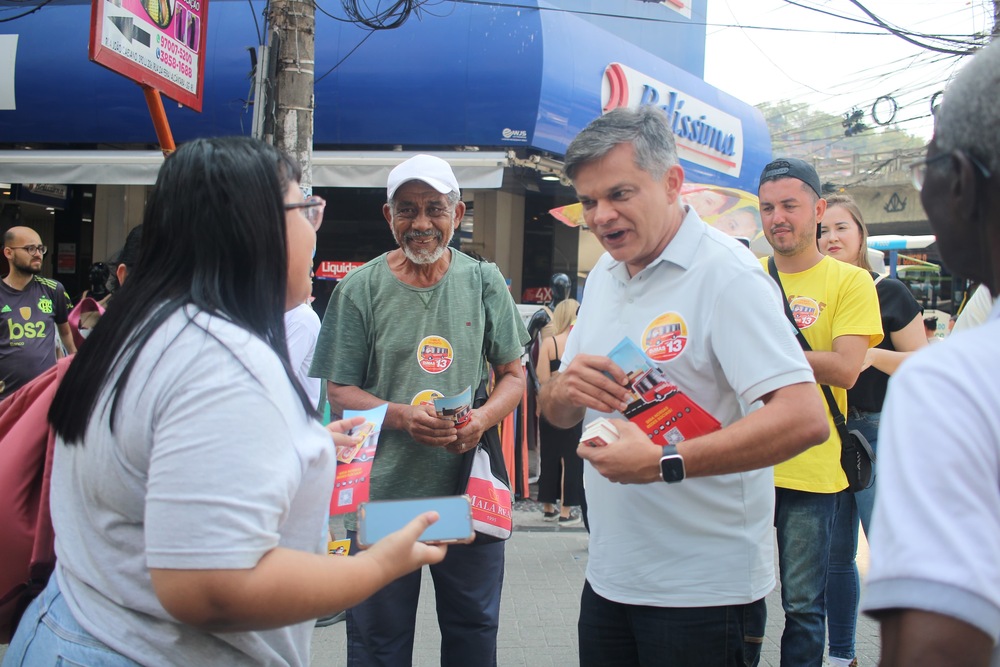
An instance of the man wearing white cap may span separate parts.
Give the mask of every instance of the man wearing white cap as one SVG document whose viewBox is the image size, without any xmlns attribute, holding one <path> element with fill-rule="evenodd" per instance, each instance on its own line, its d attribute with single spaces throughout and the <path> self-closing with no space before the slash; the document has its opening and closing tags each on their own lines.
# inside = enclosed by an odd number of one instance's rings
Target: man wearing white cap
<svg viewBox="0 0 1000 667">
<path fill-rule="evenodd" d="M 350 272 L 331 295 L 310 373 L 328 380 L 328 393 L 333 413 L 349 409 L 367 409 L 389 402 L 371 474 L 370 500 L 454 495 L 458 490 L 462 454 L 476 446 L 484 431 L 498 423 L 518 405 L 525 386 L 520 359 L 529 338 L 501 274 L 494 264 L 478 261 L 448 246 L 465 212 L 456 177 L 447 161 L 420 154 L 398 165 L 389 175 L 383 213 L 399 247 Z M 451 546 L 444 561 L 432 567 L 442 639 L 441 665 L 494 665 L 504 559 L 504 542 Z M 411 665 L 420 571 L 398 580 L 348 612 L 348 665 Z M 471 420 L 458 430 L 450 420 L 439 418 L 429 403 L 436 396 L 456 396 L 469 387 L 476 388 L 488 375 L 488 363 L 493 367 L 497 383 L 487 403 L 472 411 Z M 353 541 L 357 517 L 349 514 L 344 522 Z"/>
</svg>

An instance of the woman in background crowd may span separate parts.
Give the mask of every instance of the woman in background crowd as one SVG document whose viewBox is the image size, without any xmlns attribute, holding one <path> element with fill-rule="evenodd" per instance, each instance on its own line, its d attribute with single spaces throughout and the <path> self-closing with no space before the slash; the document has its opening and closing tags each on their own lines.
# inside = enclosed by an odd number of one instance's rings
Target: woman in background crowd
<svg viewBox="0 0 1000 667">
<path fill-rule="evenodd" d="M 879 300 L 884 337 L 881 343 L 867 352 L 862 373 L 848 393 L 848 428 L 862 432 L 874 450 L 877 446 L 877 432 L 889 377 L 911 353 L 926 345 L 921 316 L 923 311 L 903 282 L 874 273 L 868 258 L 867 232 L 860 209 L 849 195 L 835 194 L 827 197 L 827 208 L 820 225 L 819 249 L 825 254 L 870 271 L 875 282 Z M 857 550 L 859 521 L 868 535 L 875 492 L 874 486 L 856 494 L 841 492 L 840 505 L 834 526 L 826 593 L 829 636 L 829 656 L 831 664 L 838 667 L 857 665 L 855 654 L 855 634 L 858 608 L 859 580 L 855 559 Z"/>
<path fill-rule="evenodd" d="M 581 506 L 583 490 L 583 461 L 577 456 L 576 451 L 582 432 L 582 422 L 571 429 L 559 429 L 552 425 L 543 417 L 539 415 L 540 455 L 540 471 L 538 483 L 538 501 L 543 503 L 543 518 L 566 526 L 580 524 L 581 516 L 571 514 L 572 507 Z M 564 348 L 580 304 L 575 299 L 567 299 L 556 305 L 551 322 L 553 335 L 542 340 L 536 372 L 540 383 L 544 384 L 560 367 L 561 352 Z M 561 498 L 560 511 L 555 511 L 555 502 Z"/>
<path fill-rule="evenodd" d="M 49 416 L 58 434 L 52 476 L 51 510 L 56 536 L 57 566 L 46 590 L 30 604 L 3 661 L 4 667 L 73 664 L 102 665 L 308 665 L 314 619 L 354 605 L 395 578 L 444 557 L 445 549 L 415 542 L 436 515 L 428 512 L 354 559 L 326 555 L 326 520 L 335 472 L 334 444 L 290 367 L 282 314 L 308 297 L 315 232 L 305 214 L 297 164 L 271 146 L 247 137 L 188 142 L 165 160 L 146 207 L 140 258 L 61 383 Z M 346 420 L 335 425 L 342 431 L 360 420 Z"/>
</svg>

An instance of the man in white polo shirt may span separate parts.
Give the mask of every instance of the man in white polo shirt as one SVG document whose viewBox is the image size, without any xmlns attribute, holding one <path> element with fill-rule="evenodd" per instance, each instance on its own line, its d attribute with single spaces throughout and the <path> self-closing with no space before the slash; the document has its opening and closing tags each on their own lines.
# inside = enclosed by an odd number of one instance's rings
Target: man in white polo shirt
<svg viewBox="0 0 1000 667">
<path fill-rule="evenodd" d="M 758 662 L 766 616 L 765 595 L 775 586 L 772 524 L 774 503 L 772 466 L 826 439 L 828 431 L 815 381 L 783 312 L 777 289 L 744 245 L 707 225 L 679 200 L 685 172 L 678 162 L 673 135 L 662 109 L 617 109 L 593 121 L 568 147 L 565 169 L 583 206 L 586 224 L 607 251 L 589 275 L 578 320 L 563 356 L 562 371 L 543 386 L 540 399 L 545 418 L 562 428 L 624 410 L 630 395 L 626 373 L 606 356 L 626 336 L 643 349 L 672 383 L 721 422 L 721 430 L 663 447 L 652 443 L 635 424 L 615 419 L 621 437 L 604 448 L 582 446 L 591 530 L 587 579 L 581 599 L 579 650 L 582 665 L 697 664 L 752 665 Z M 653 345 L 658 331 L 677 332 L 668 346 Z M 762 405 L 751 413 L 746 407 L 759 401 Z"/>
<path fill-rule="evenodd" d="M 985 323 L 957 333 L 911 357 L 892 378 L 881 418 L 879 443 L 879 479 L 872 525 L 871 561 L 862 608 L 881 622 L 881 663 L 884 667 L 961 666 L 971 667 L 1000 666 L 1000 394 L 996 389 L 1000 369 L 1000 307 L 995 303 Z M 1000 138 L 1000 112 L 995 95 L 1000 86 L 1000 43 L 994 42 L 972 57 L 947 88 L 935 118 L 935 131 L 925 159 L 913 166 L 913 178 L 947 268 L 982 283 L 994 294 L 1000 293 Z"/>
</svg>

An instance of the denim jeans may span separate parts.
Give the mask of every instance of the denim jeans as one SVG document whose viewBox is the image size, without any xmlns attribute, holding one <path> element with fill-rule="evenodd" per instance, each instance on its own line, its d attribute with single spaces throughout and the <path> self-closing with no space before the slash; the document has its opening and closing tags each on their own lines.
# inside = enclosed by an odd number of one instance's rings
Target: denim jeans
<svg viewBox="0 0 1000 667">
<path fill-rule="evenodd" d="M 782 604 L 785 615 L 785 623 L 781 641 L 780 667 L 820 667 L 823 661 L 826 618 L 825 600 L 832 531 L 840 494 L 821 494 L 776 488 L 775 516 Z"/>
<path fill-rule="evenodd" d="M 69 667 L 141 667 L 138 663 L 117 653 L 92 636 L 78 624 L 68 607 L 53 574 L 46 588 L 28 607 L 19 624 L 18 629 L 4 656 L 2 667 L 64 666 Z"/>
<path fill-rule="evenodd" d="M 450 545 L 445 560 L 429 567 L 434 583 L 438 621 L 442 639 L 440 664 L 444 667 L 495 666 L 501 592 L 504 570 L 504 541 L 478 545 Z M 409 667 L 413 661 L 412 657 L 417 608 L 420 590 L 421 571 L 417 570 L 396 580 L 347 612 L 348 666 L 353 667 Z M 351 553 L 357 553 L 356 532 L 347 531 L 351 542 Z"/>
<path fill-rule="evenodd" d="M 833 531 L 826 593 L 829 656 L 850 659 L 855 657 L 855 641 L 860 585 L 856 561 L 859 533 L 859 520 L 867 535 L 873 506 L 875 487 L 854 494 L 842 492 Z M 859 412 L 851 409 L 848 418 L 848 428 L 862 432 L 874 450 L 876 447 L 880 413 Z"/>
<path fill-rule="evenodd" d="M 868 441 L 874 451 L 877 455 L 877 441 L 881 412 L 860 412 L 850 408 L 847 423 L 849 430 L 858 430 Z M 855 494 L 854 497 L 861 523 L 866 535 L 870 535 L 870 524 L 874 505 L 877 480 L 877 476 L 871 487 Z"/>
<path fill-rule="evenodd" d="M 584 667 L 636 667 L 643 666 L 754 667 L 758 664 L 765 631 L 767 609 L 765 599 L 742 605 L 693 608 L 664 608 L 616 603 L 597 595 L 586 581 L 581 598 L 578 628 L 580 665 Z"/>
</svg>

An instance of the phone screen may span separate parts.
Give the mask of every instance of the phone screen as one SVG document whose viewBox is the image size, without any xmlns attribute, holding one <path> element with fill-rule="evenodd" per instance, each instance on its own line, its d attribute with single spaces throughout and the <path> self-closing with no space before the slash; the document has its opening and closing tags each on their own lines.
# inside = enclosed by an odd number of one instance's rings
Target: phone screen
<svg viewBox="0 0 1000 667">
<path fill-rule="evenodd" d="M 361 546 L 370 546 L 387 535 L 400 529 L 421 513 L 432 510 L 439 513 L 439 520 L 428 527 L 419 538 L 420 542 L 441 543 L 470 542 L 474 536 L 472 524 L 471 506 L 467 496 L 448 496 L 427 498 L 370 502 L 361 504 L 358 510 L 358 541 Z"/>
</svg>

